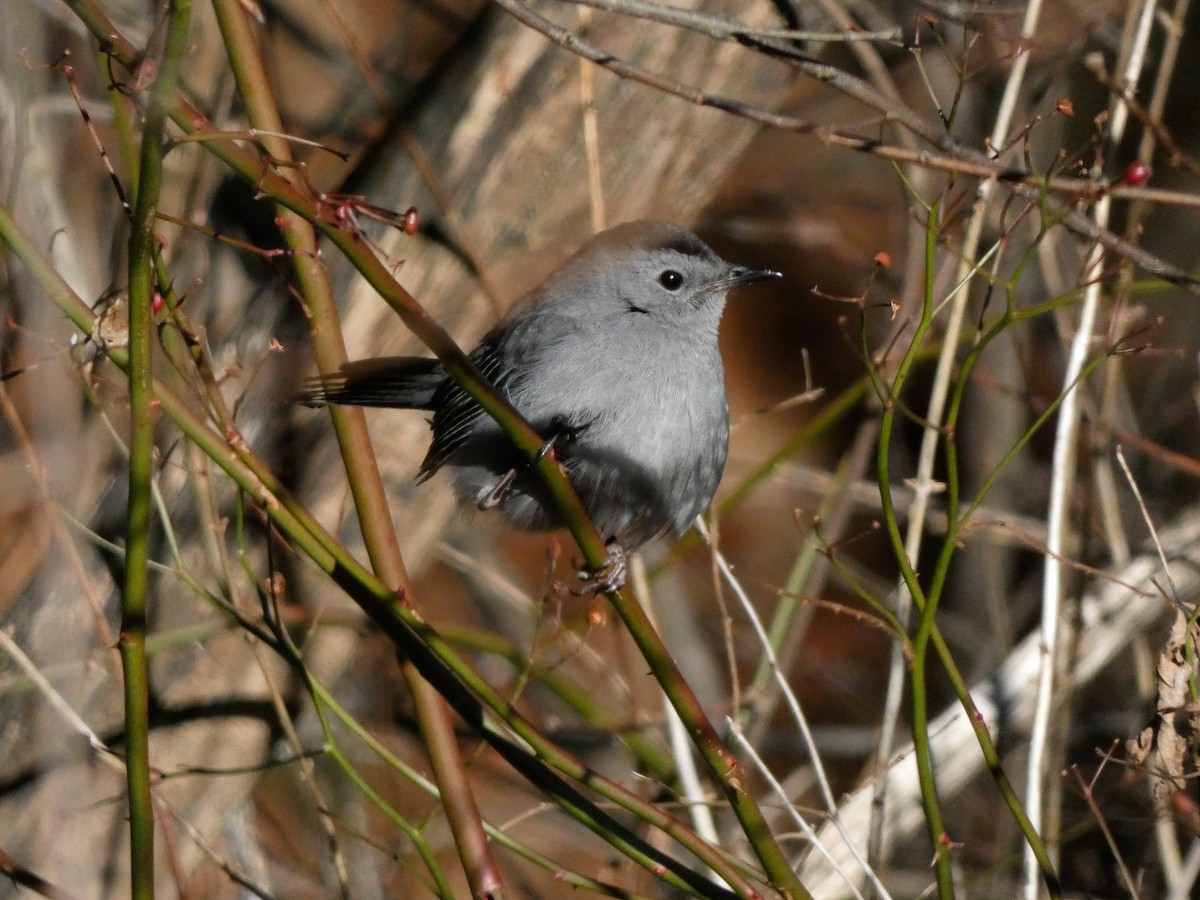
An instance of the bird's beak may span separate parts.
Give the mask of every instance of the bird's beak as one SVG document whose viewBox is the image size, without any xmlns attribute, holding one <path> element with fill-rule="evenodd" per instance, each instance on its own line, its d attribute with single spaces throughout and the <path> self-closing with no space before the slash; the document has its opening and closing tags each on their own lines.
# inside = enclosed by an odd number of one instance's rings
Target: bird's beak
<svg viewBox="0 0 1200 900">
<path fill-rule="evenodd" d="M 754 268 L 741 266 L 730 266 L 722 277 L 714 283 L 712 287 L 730 287 L 735 285 L 765 280 L 781 278 L 782 274 L 776 270 Z"/>
</svg>

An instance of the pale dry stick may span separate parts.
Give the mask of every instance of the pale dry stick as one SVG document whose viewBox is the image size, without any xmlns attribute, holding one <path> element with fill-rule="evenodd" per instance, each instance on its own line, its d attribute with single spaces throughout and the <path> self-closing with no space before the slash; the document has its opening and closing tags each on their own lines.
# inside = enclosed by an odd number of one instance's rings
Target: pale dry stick
<svg viewBox="0 0 1200 900">
<path fill-rule="evenodd" d="M 984 269 L 985 265 L 990 265 L 994 271 L 999 268 L 1006 239 L 1002 237 L 995 240 L 987 250 L 973 259 L 960 253 L 960 267 L 955 273 L 956 281 L 946 293 L 945 299 L 934 303 L 933 315 L 938 317 L 948 306 L 951 311 L 951 322 L 946 326 L 955 325 L 956 337 L 961 333 L 962 323 L 961 313 L 955 321 L 955 314 L 963 296 L 969 297 L 971 284 L 977 273 Z M 974 235 L 972 254 L 978 253 L 980 235 Z M 952 359 L 955 347 L 950 347 L 949 352 Z M 943 392 L 949 387 L 945 385 Z"/>
<path fill-rule="evenodd" d="M 914 566 L 920 554 L 930 498 L 935 489 L 933 473 L 946 403 L 956 366 L 956 355 L 973 277 L 980 262 L 975 260 L 989 207 L 997 185 L 996 179 L 984 179 L 978 185 L 975 207 L 962 245 L 955 287 L 949 297 L 950 311 L 932 385 L 913 487 L 914 492 L 905 539 L 905 553 Z M 881 861 L 885 837 L 883 831 L 888 786 L 887 763 L 894 745 L 905 683 L 906 662 L 899 644 L 894 642 L 890 655 L 888 684 L 876 763 L 875 800 L 878 812 L 869 840 L 869 858 L 877 864 Z M 1014 63 L 1007 80 L 991 134 L 991 146 L 1006 146 L 1040 20 L 1042 0 L 1031 0 L 1027 7 Z M 904 579 L 899 578 L 897 590 L 897 617 L 906 628 L 911 615 L 912 599 Z M 999 242 L 988 253 L 999 250 Z"/>
<path fill-rule="evenodd" d="M 850 850 L 850 854 L 857 868 L 865 874 L 880 897 L 887 898 L 888 893 L 864 855 L 841 825 L 838 808 L 810 727 L 794 691 L 778 666 L 766 629 L 753 604 L 722 554 L 711 542 L 709 530 L 702 519 L 697 519 L 696 526 L 703 539 L 709 544 L 723 579 L 734 593 L 754 630 L 777 686 L 801 734 L 830 821 Z"/>
<path fill-rule="evenodd" d="M 101 762 L 123 777 L 125 773 L 124 761 L 114 753 L 71 706 L 20 647 L 6 628 L 0 628 L 0 650 L 16 663 L 51 706 L 66 722 L 71 728 L 84 737 Z"/>
<path fill-rule="evenodd" d="M 1172 85 L 1191 0 L 1177 0 L 1174 10 L 1163 22 L 1164 37 L 1149 103 L 1138 114 L 1139 119 L 1145 124 L 1135 159 L 1148 163 L 1152 158 L 1160 138 L 1174 165 L 1179 150 L 1162 125 L 1162 116 L 1169 91 Z M 1127 234 L 1136 233 L 1143 223 L 1149 204 L 1141 199 L 1129 204 L 1125 228 Z M 1134 274 L 1132 266 L 1123 265 L 1120 278 L 1120 302 L 1124 301 Z M 1134 86 L 1126 85 L 1119 93 L 1123 103 L 1131 104 L 1135 102 L 1132 93 Z M 1116 371 L 1115 364 L 1109 367 Z M 1113 87 L 1105 80 L 1106 86 Z"/>
<path fill-rule="evenodd" d="M 878 417 L 869 417 L 859 424 L 856 434 L 832 473 L 814 469 L 814 477 L 823 485 L 812 492 L 822 498 L 807 534 L 783 583 L 785 593 L 792 596 L 783 598 L 771 622 L 772 637 L 777 637 L 780 627 L 786 627 L 786 635 L 778 643 L 775 664 L 785 672 L 790 672 L 801 650 L 817 607 L 812 604 L 800 604 L 799 596 L 820 594 L 834 569 L 832 549 L 846 536 L 848 522 L 858 506 L 865 506 L 873 512 L 878 509 L 878 485 L 874 487 L 865 504 L 855 499 L 854 489 L 873 459 L 880 424 Z M 778 693 L 770 689 L 773 679 L 761 660 L 755 670 L 751 689 L 755 696 L 746 706 L 752 715 L 748 717 L 740 701 L 735 705 L 749 741 L 755 743 L 763 739 L 779 701 Z"/>
<path fill-rule="evenodd" d="M 1178 0 L 1164 27 L 1165 35 L 1149 103 L 1146 107 L 1143 120 L 1151 126 L 1144 129 L 1136 156 L 1137 160 L 1150 161 L 1160 136 L 1162 115 L 1169 90 L 1172 85 L 1190 0 Z M 1188 893 L 1196 875 L 1187 871 L 1174 823 L 1166 817 L 1155 817 L 1155 834 L 1164 880 L 1174 896 L 1182 883 L 1184 895 Z M 1106 411 L 1114 407 L 1119 375 L 1124 370 L 1118 357 L 1107 364 L 1108 383 L 1104 392 L 1105 418 L 1110 420 L 1114 417 Z M 1111 504 L 1104 502 L 1106 493 L 1115 493 L 1115 478 L 1110 467 L 1097 460 L 1097 485 L 1101 492 L 1101 510 L 1109 509 Z M 1142 201 L 1135 201 L 1129 205 L 1126 227 L 1126 233 L 1134 233 L 1143 221 L 1149 205 Z M 1120 528 L 1105 528 L 1113 548 L 1113 538 L 1121 542 L 1114 559 L 1128 558 L 1128 547 Z M 1119 303 L 1125 299 L 1127 290 L 1134 277 L 1133 267 L 1126 265 L 1121 269 Z M 1194 858 L 1200 843 L 1194 842 L 1189 860 Z M 1124 99 L 1129 97 L 1129 89 L 1122 92 Z"/>
<path fill-rule="evenodd" d="M 593 232 L 599 233 L 607 228 L 607 216 L 604 197 L 600 158 L 597 113 L 594 86 L 594 68 L 586 59 L 580 57 L 578 61 L 580 72 L 580 98 L 585 154 L 587 166 L 589 194 Z M 592 21 L 592 10 L 582 6 L 576 11 L 581 32 L 586 32 Z"/>
<path fill-rule="evenodd" d="M 817 834 L 799 812 L 789 797 L 784 787 L 769 769 L 750 741 L 745 737 L 740 728 L 732 718 L 726 717 L 726 725 L 738 746 L 778 797 L 781 804 L 811 847 L 824 858 L 849 888 L 856 900 L 863 900 L 863 894 L 853 879 L 843 871 L 838 862 L 826 851 L 817 838 Z"/>
<path fill-rule="evenodd" d="M 1104 246 L 1094 243 L 1083 270 L 1088 281 L 1062 382 L 1064 397 L 1058 413 L 1052 462 L 1052 475 L 1047 522 L 1047 551 L 1043 573 L 1042 611 L 1039 635 L 1040 658 L 1036 692 L 1037 699 L 1030 737 L 1025 804 L 1026 813 L 1036 829 L 1044 831 L 1044 772 L 1047 762 L 1047 746 L 1054 709 L 1055 666 L 1063 649 L 1059 644 L 1059 620 L 1062 606 L 1063 578 L 1062 558 L 1066 548 L 1071 491 L 1076 475 L 1076 446 L 1080 422 L 1080 389 L 1077 382 L 1089 355 L 1101 294 L 1100 271 L 1105 258 Z M 1144 62 L 1157 0 L 1143 0 L 1133 42 L 1123 74 L 1125 84 L 1135 84 Z M 1039 889 L 1039 868 L 1031 846 L 1024 850 L 1024 875 L 1023 896 L 1028 900 L 1037 900 Z M 1128 118 L 1128 105 L 1117 102 L 1113 108 L 1108 135 L 1111 145 L 1120 144 Z M 1098 229 L 1107 230 L 1111 209 L 1111 196 L 1102 196 L 1093 210 L 1093 220 Z"/>
<path fill-rule="evenodd" d="M 1059 621 L 1062 605 L 1062 556 L 1066 551 L 1071 488 L 1075 485 L 1076 463 L 1076 443 L 1079 425 L 1078 378 L 1086 361 L 1095 325 L 1100 290 L 1098 281 L 1092 279 L 1086 291 L 1063 380 L 1065 396 L 1059 409 L 1052 462 L 1052 481 L 1047 517 L 1047 552 L 1044 564 L 1041 619 L 1039 630 L 1040 668 L 1036 686 L 1037 706 L 1032 724 L 1027 762 L 1027 781 L 1024 805 L 1029 819 L 1040 834 L 1044 830 L 1043 780 L 1054 707 L 1054 668 L 1061 649 L 1059 643 Z M 1028 900 L 1037 900 L 1040 883 L 1036 860 L 1030 847 L 1025 847 L 1023 896 Z M 1089 254 L 1085 271 L 1096 271 L 1103 257 L 1103 251 L 1097 244 Z M 1096 221 L 1107 220 L 1109 203 L 1106 197 L 1096 207 Z"/>
<path fill-rule="evenodd" d="M 1110 559 L 1117 565 L 1124 564 L 1133 555 L 1122 521 L 1119 499 L 1117 493 L 1115 480 L 1112 476 L 1111 467 L 1104 465 L 1102 460 L 1097 460 L 1093 470 L 1096 494 L 1096 505 Z"/>
<path fill-rule="evenodd" d="M 1162 621 L 1165 604 L 1154 582 L 1161 573 L 1161 560 L 1153 549 L 1138 553 L 1127 566 L 1110 568 L 1107 578 L 1094 581 L 1081 600 L 1078 648 L 1067 676 L 1080 688 L 1089 684 L 1146 631 Z M 1003 726 L 1005 733 L 1021 734 L 1029 728 L 1036 703 L 1028 688 L 1038 671 L 1040 635 L 1027 634 L 995 671 L 972 685 L 971 694 L 983 720 L 993 732 Z M 933 754 L 937 762 L 943 798 L 951 798 L 973 786 L 984 768 L 973 726 L 962 706 L 955 701 L 929 725 Z M 923 833 L 925 826 L 920 787 L 910 745 L 894 757 L 887 831 L 900 839 Z M 1167 558 L 1195 559 L 1200 552 L 1200 508 L 1193 508 L 1159 532 Z M 864 840 L 870 822 L 873 790 L 868 784 L 848 795 L 839 811 L 839 819 L 848 833 Z M 801 878 L 814 896 L 834 895 L 842 883 L 823 860 L 810 857 L 801 870 Z M 819 828 L 820 840 L 839 862 L 852 858 L 833 822 Z M 1200 567 L 1186 566 L 1177 571 L 1179 596 L 1190 598 L 1200 592 Z"/>
<path fill-rule="evenodd" d="M 698 770 L 692 743 L 681 719 L 665 694 L 660 691 L 667 729 L 668 741 L 693 828 L 701 837 L 715 846 L 720 846 L 720 838 L 712 811 L 712 797 L 706 791 Z M 656 630 L 662 632 L 655 611 L 644 559 L 639 552 L 630 558 L 631 583 L 635 596 L 645 609 Z M 709 870 L 709 876 L 720 885 L 725 883 Z"/>
<path fill-rule="evenodd" d="M 735 642 L 733 617 L 730 613 L 718 567 L 715 554 L 710 554 L 708 575 L 721 621 L 721 634 L 725 663 L 728 670 L 730 692 L 729 709 L 742 711 L 744 702 L 742 680 L 739 671 Z M 711 508 L 705 520 L 710 529 L 711 544 L 717 548 L 721 547 L 721 519 Z"/>
<path fill-rule="evenodd" d="M 1170 893 L 1167 900 L 1188 900 L 1193 896 L 1192 889 L 1197 879 L 1200 875 L 1200 838 L 1194 838 L 1180 867 L 1178 881 L 1170 886 Z"/>
<path fill-rule="evenodd" d="M 1166 555 L 1159 537 L 1157 529 L 1150 514 L 1141 491 L 1136 482 L 1125 458 L 1122 447 L 1119 443 L 1115 449 L 1115 454 L 1121 469 L 1134 496 L 1145 523 L 1148 529 L 1163 568 L 1163 572 L 1170 586 L 1172 595 L 1170 599 L 1178 604 L 1179 600 L 1178 590 Z"/>
<path fill-rule="evenodd" d="M 1161 123 L 1162 115 L 1178 59 L 1179 49 L 1185 30 L 1185 24 L 1191 0 L 1179 0 L 1164 27 L 1165 35 L 1155 82 L 1146 112 L 1151 123 Z M 1138 150 L 1137 159 L 1145 161 L 1150 159 L 1159 136 L 1154 128 L 1148 128 L 1144 131 Z M 1133 223 L 1141 220 L 1140 204 L 1135 204 L 1130 211 L 1130 218 Z"/>
<path fill-rule="evenodd" d="M 1121 102 L 1131 106 L 1144 126 L 1136 156 L 1139 161 L 1150 161 L 1161 134 L 1169 154 L 1175 153 L 1175 144 L 1162 128 L 1161 119 L 1169 89 L 1172 83 L 1190 0 L 1178 0 L 1169 18 L 1164 23 L 1164 39 L 1159 63 L 1154 72 L 1154 82 L 1149 103 L 1144 110 L 1138 110 L 1132 93 L 1134 85 L 1123 85 L 1118 89 L 1106 75 L 1101 84 L 1117 91 Z M 1093 466 L 1097 504 L 1111 559 L 1118 565 L 1129 559 L 1131 553 L 1121 518 L 1115 472 L 1098 453 Z M 1183 856 L 1174 822 L 1166 816 L 1155 816 L 1154 830 L 1159 862 L 1166 885 L 1173 893 L 1180 882 L 1190 884 L 1193 879 L 1185 877 Z M 1128 388 L 1123 381 L 1124 363 L 1122 357 L 1113 357 L 1105 365 L 1105 377 L 1099 419 L 1106 422 L 1115 421 L 1119 391 L 1128 400 Z M 1127 234 L 1137 234 L 1149 207 L 1145 202 L 1135 201 L 1128 206 L 1125 228 Z M 1124 263 L 1120 268 L 1116 305 L 1118 311 L 1128 300 L 1128 293 L 1135 276 L 1133 267 Z M 1156 677 L 1155 668 L 1147 646 L 1143 645 L 1144 652 L 1136 655 L 1145 666 L 1146 687 L 1138 686 L 1141 696 L 1152 696 Z"/>
</svg>

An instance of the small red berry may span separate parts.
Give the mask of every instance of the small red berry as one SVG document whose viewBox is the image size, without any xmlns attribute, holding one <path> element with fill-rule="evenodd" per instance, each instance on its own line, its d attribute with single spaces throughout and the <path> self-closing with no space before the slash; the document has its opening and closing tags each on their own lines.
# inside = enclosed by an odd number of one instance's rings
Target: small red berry
<svg viewBox="0 0 1200 900">
<path fill-rule="evenodd" d="M 414 207 L 410 207 L 403 215 L 403 224 L 402 229 L 405 234 L 411 236 L 416 234 L 419 229 L 420 224 L 418 210 Z"/>
<path fill-rule="evenodd" d="M 158 315 L 165 307 L 165 300 L 159 292 L 155 292 L 151 301 L 151 309 L 153 314 Z"/>
<path fill-rule="evenodd" d="M 1132 186 L 1138 186 L 1143 184 L 1148 180 L 1150 173 L 1148 167 L 1142 161 L 1133 161 L 1126 167 L 1123 178 L 1124 182 Z"/>
</svg>

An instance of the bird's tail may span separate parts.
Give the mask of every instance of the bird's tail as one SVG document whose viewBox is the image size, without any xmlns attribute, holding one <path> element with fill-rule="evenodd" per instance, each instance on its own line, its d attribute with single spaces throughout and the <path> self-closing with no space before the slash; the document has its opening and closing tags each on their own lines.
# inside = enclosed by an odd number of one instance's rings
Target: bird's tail
<svg viewBox="0 0 1200 900">
<path fill-rule="evenodd" d="M 438 360 L 418 357 L 387 357 L 357 361 L 344 364 L 337 374 L 311 379 L 293 399 L 307 406 L 344 405 L 432 410 L 434 406 L 434 395 L 447 376 Z"/>
</svg>

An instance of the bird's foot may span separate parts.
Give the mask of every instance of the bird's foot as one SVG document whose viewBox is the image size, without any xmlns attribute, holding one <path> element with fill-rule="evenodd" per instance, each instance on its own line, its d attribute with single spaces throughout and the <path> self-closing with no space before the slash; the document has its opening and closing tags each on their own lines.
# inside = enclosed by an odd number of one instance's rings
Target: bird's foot
<svg viewBox="0 0 1200 900">
<path fill-rule="evenodd" d="M 484 487 L 477 496 L 476 501 L 477 508 L 482 511 L 487 511 L 495 508 L 501 504 L 509 492 L 518 474 L 518 470 L 514 468 L 508 471 L 500 480 L 490 487 Z"/>
<path fill-rule="evenodd" d="M 616 540 L 610 540 L 606 545 L 607 554 L 604 564 L 595 569 L 583 569 L 576 574 L 582 584 L 570 592 L 576 596 L 590 596 L 602 593 L 610 593 L 620 589 L 626 584 L 628 567 L 626 551 Z"/>
<path fill-rule="evenodd" d="M 541 445 L 532 463 L 537 464 L 560 445 L 571 442 L 583 431 L 590 426 L 591 422 L 576 426 L 569 425 L 564 418 L 556 416 L 550 423 L 550 437 Z M 494 509 L 504 501 L 523 466 L 511 468 L 495 485 L 484 487 L 477 496 L 476 501 L 477 508 L 482 511 Z"/>
<path fill-rule="evenodd" d="M 550 452 L 554 450 L 556 444 L 562 435 L 554 434 L 543 443 L 535 457 L 534 464 L 541 462 Z"/>
<path fill-rule="evenodd" d="M 581 434 L 592 425 L 592 420 L 578 424 L 572 424 L 564 416 L 554 416 L 544 432 L 550 435 L 540 448 L 534 460 L 535 464 L 543 459 L 560 445 L 564 445 L 572 442 Z"/>
</svg>

